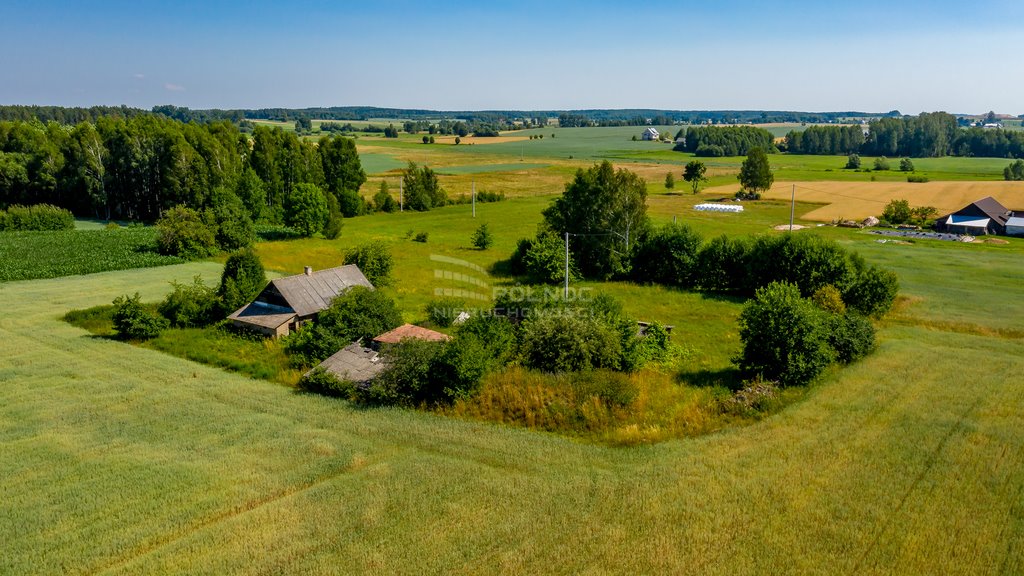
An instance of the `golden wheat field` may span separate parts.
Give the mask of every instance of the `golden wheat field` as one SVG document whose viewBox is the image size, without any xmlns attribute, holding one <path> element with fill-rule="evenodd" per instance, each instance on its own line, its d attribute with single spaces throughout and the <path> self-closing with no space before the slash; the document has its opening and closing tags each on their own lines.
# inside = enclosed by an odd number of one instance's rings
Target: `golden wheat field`
<svg viewBox="0 0 1024 576">
<path fill-rule="evenodd" d="M 764 196 L 770 199 L 789 200 L 795 184 L 797 201 L 827 204 L 804 215 L 804 220 L 831 221 L 837 219 L 859 219 L 880 215 L 886 204 L 893 199 L 907 199 L 912 206 L 933 206 L 942 214 L 954 211 L 976 200 L 991 196 L 1010 209 L 1024 209 L 1024 183 L 1001 181 L 951 181 L 920 183 L 892 182 L 777 182 Z M 737 188 L 736 184 L 706 189 L 707 194 L 732 194 Z"/>
</svg>

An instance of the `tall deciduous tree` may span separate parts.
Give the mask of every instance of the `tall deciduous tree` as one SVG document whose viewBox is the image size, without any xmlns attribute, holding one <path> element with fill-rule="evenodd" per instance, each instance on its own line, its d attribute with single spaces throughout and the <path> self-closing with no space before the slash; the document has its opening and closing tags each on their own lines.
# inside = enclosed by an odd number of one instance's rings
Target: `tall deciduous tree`
<svg viewBox="0 0 1024 576">
<path fill-rule="evenodd" d="M 746 158 L 742 164 L 738 178 L 744 190 L 756 193 L 766 191 L 770 188 L 774 181 L 774 175 L 771 170 L 767 155 L 763 149 L 759 147 L 754 147 L 749 152 Z"/>
<path fill-rule="evenodd" d="M 649 227 L 646 211 L 646 184 L 637 174 L 623 169 L 615 170 L 609 161 L 605 161 L 586 170 L 578 170 L 572 181 L 567 184 L 563 195 L 555 200 L 543 213 L 546 227 L 560 235 L 570 233 L 571 249 L 583 274 L 590 277 L 608 277 L 628 271 L 632 244 Z"/>
<path fill-rule="evenodd" d="M 340 136 L 325 136 L 319 140 L 318 149 L 323 172 L 328 191 L 337 194 L 344 190 L 357 191 L 367 179 L 363 169 L 353 140 Z"/>
<path fill-rule="evenodd" d="M 285 206 L 285 223 L 305 236 L 310 236 L 323 229 L 329 218 L 329 212 L 326 197 L 320 188 L 314 184 L 302 183 L 295 186 L 293 190 L 286 199 Z"/>
</svg>

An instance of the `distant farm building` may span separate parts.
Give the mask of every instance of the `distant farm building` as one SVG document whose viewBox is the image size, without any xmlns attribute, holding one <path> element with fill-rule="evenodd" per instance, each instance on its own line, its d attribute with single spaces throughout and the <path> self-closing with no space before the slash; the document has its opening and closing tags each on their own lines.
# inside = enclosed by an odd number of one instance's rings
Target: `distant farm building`
<svg viewBox="0 0 1024 576">
<path fill-rule="evenodd" d="M 642 140 L 647 141 L 655 141 L 659 140 L 660 136 L 659 131 L 652 127 L 647 127 L 642 134 Z"/>
<path fill-rule="evenodd" d="M 315 317 L 322 310 L 328 307 L 333 298 L 355 286 L 373 287 L 356 265 L 347 265 L 314 272 L 309 266 L 303 274 L 276 279 L 269 283 L 253 302 L 237 310 L 228 317 L 234 326 L 254 331 L 268 336 L 279 337 L 287 335 Z"/>
<path fill-rule="evenodd" d="M 993 198 L 989 197 L 977 201 L 953 213 L 937 218 L 935 227 L 937 231 L 956 234 L 965 234 L 974 236 L 992 234 L 1007 234 L 1007 221 L 1013 217 L 1013 213 Z"/>
</svg>

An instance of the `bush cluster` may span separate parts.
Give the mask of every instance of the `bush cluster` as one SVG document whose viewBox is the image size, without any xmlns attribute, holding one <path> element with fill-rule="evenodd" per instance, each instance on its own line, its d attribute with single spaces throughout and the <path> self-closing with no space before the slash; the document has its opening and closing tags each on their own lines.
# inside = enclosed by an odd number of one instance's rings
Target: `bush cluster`
<svg viewBox="0 0 1024 576">
<path fill-rule="evenodd" d="M 345 265 L 356 264 L 373 286 L 388 286 L 393 281 L 391 277 L 394 261 L 390 251 L 386 245 L 376 242 L 366 242 L 351 249 L 345 254 L 344 261 Z"/>
<path fill-rule="evenodd" d="M 850 363 L 868 354 L 875 346 L 875 329 L 868 320 L 855 312 L 838 313 L 820 308 L 810 299 L 802 297 L 800 290 L 795 284 L 784 282 L 773 282 L 756 291 L 755 297 L 746 304 L 740 316 L 741 353 L 733 360 L 746 377 L 779 382 L 783 386 L 796 386 L 808 384 L 833 362 Z"/>
<path fill-rule="evenodd" d="M 355 286 L 333 299 L 329 307 L 320 312 L 315 321 L 283 339 L 284 348 L 294 366 L 314 366 L 350 343 L 356 341 L 369 342 L 374 337 L 397 327 L 402 324 L 402 318 L 394 302 L 381 292 L 360 286 Z"/>
<path fill-rule="evenodd" d="M 38 204 L 30 206 L 13 205 L 4 210 L 0 210 L 0 231 L 45 231 L 72 230 L 74 226 L 74 217 L 70 211 L 59 207 L 47 204 Z"/>
<path fill-rule="evenodd" d="M 125 295 L 115 298 L 113 302 L 114 313 L 112 318 L 117 337 L 123 340 L 147 340 L 157 337 L 167 325 L 167 320 L 143 307 L 140 301 L 140 295 L 136 292 L 133 296 Z"/>
</svg>

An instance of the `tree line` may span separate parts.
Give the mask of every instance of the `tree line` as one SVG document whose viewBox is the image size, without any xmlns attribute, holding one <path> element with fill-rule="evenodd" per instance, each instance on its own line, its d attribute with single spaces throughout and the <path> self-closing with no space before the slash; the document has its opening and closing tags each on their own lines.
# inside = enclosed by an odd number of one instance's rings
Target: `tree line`
<svg viewBox="0 0 1024 576">
<path fill-rule="evenodd" d="M 681 129 L 676 135 L 676 139 L 683 138 L 681 142 L 675 146 L 675 150 L 693 153 L 698 156 L 714 157 L 747 155 L 752 148 L 759 148 L 767 152 L 775 152 L 774 138 L 771 133 L 764 129 L 751 126 L 729 126 L 725 127 L 703 126 L 691 126 L 684 131 Z"/>
<path fill-rule="evenodd" d="M 319 186 L 340 201 L 345 193 L 358 195 L 358 190 L 366 178 L 353 142 L 348 138 L 324 136 L 316 143 L 305 141 L 282 129 L 256 126 L 250 139 L 229 122 L 184 123 L 154 115 L 138 115 L 131 117 L 103 117 L 71 126 L 50 122 L 0 122 L 0 206 L 48 204 L 72 210 L 76 215 L 113 219 L 153 221 L 171 207 L 182 205 L 198 210 L 210 209 L 222 201 L 240 200 L 253 220 L 282 223 L 286 198 L 300 182 Z"/>
<path fill-rule="evenodd" d="M 861 126 L 812 126 L 802 132 L 792 131 L 786 136 L 785 149 L 790 153 L 821 155 L 863 154 L 872 156 L 903 157 L 921 157 L 966 156 L 1024 158 L 1024 132 L 959 126 L 956 117 L 944 112 L 922 113 L 916 117 L 882 118 L 869 122 L 866 136 Z"/>
</svg>

